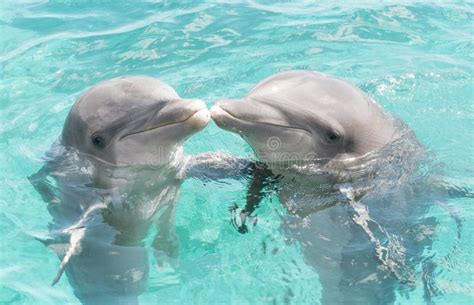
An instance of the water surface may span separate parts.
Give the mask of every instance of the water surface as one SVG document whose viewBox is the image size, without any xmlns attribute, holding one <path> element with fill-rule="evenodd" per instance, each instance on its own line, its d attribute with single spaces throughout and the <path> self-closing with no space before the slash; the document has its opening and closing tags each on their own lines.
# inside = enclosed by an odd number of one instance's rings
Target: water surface
<svg viewBox="0 0 474 305">
<path fill-rule="evenodd" d="M 435 161 L 435 171 L 448 185 L 473 188 L 474 157 L 473 108 L 473 3 L 448 4 L 420 2 L 317 5 L 311 3 L 231 2 L 193 3 L 80 1 L 64 4 L 42 1 L 3 1 L 0 5 L 0 101 L 1 105 L 0 154 L 1 189 L 0 198 L 0 304 L 79 304 L 65 276 L 55 287 L 49 286 L 60 264 L 56 255 L 31 236 L 46 231 L 51 218 L 44 204 L 26 178 L 42 166 L 42 157 L 60 134 L 64 120 L 72 104 L 85 89 L 103 80 L 126 74 L 143 74 L 159 78 L 173 86 L 181 96 L 201 98 L 210 106 L 221 97 L 239 98 L 260 80 L 276 72 L 292 69 L 316 70 L 335 75 L 354 83 L 409 125 Z M 228 206 L 234 203 L 244 204 L 246 181 L 227 181 L 223 183 L 206 183 L 189 179 L 182 187 L 177 217 L 178 234 L 182 243 L 179 268 L 159 267 L 153 262 L 148 291 L 140 298 L 144 304 L 315 304 L 321 294 L 317 273 L 306 264 L 298 245 L 287 243 L 279 229 L 283 210 L 278 204 L 269 202 L 260 208 L 258 226 L 245 236 L 236 233 L 229 222 Z M 472 250 L 474 232 L 472 198 L 448 199 L 463 222 L 462 240 L 455 246 L 456 224 L 450 214 L 440 207 L 431 211 L 439 223 L 430 253 L 438 266 L 434 275 L 440 294 L 432 298 L 436 304 L 472 304 L 474 300 L 474 263 Z M 188 154 L 221 149 L 243 157 L 253 152 L 239 136 L 219 130 L 212 122 L 207 129 L 192 138 L 185 147 Z M 425 304 L 423 286 L 418 284 L 407 294 L 397 294 L 397 304 Z M 442 259 L 455 247 L 455 252 L 448 261 Z"/>
</svg>

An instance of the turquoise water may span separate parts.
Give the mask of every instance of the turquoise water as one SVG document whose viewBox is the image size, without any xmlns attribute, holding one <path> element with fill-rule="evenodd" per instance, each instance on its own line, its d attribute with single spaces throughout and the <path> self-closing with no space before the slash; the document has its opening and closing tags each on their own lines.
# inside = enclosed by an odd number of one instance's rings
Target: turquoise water
<svg viewBox="0 0 474 305">
<path fill-rule="evenodd" d="M 474 156 L 473 107 L 473 4 L 405 3 L 401 5 L 369 3 L 363 4 L 315 5 L 308 2 L 275 4 L 271 2 L 219 3 L 197 3 L 80 1 L 62 4 L 39 1 L 3 1 L 0 5 L 0 72 L 1 132 L 0 255 L 0 304 L 79 304 L 65 276 L 55 287 L 49 286 L 60 264 L 56 255 L 32 237 L 36 232 L 45 232 L 51 218 L 44 204 L 26 178 L 42 166 L 42 157 L 60 134 L 64 120 L 72 104 L 85 89 L 103 80 L 126 74 L 143 74 L 160 78 L 175 88 L 181 96 L 201 98 L 210 106 L 221 97 L 241 97 L 260 80 L 276 72 L 292 69 L 310 69 L 332 74 L 354 83 L 409 125 L 435 161 L 437 172 L 448 185 L 473 189 Z M 228 206 L 234 201 L 243 206 L 247 184 L 244 180 L 219 183 L 187 180 L 182 187 L 177 216 L 178 234 L 182 245 L 178 268 L 160 267 L 153 262 L 147 292 L 140 297 L 141 304 L 316 304 L 321 292 L 317 273 L 306 265 L 298 245 L 287 243 L 279 229 L 281 208 L 277 203 L 263 204 L 259 211 L 259 222 L 249 235 L 240 235 L 230 226 Z M 430 252 L 441 258 L 454 249 L 449 261 L 440 260 L 434 278 L 440 293 L 432 298 L 435 304 L 474 304 L 474 263 L 472 247 L 474 243 L 474 211 L 471 198 L 450 198 L 449 202 L 463 222 L 461 242 L 455 245 L 456 225 L 450 215 L 441 209 L 432 210 L 439 223 Z M 219 129 L 212 122 L 204 131 L 192 137 L 185 147 L 187 153 L 222 150 L 241 156 L 251 154 L 251 148 L 237 136 Z M 418 285 L 408 293 L 397 295 L 397 304 L 425 304 L 422 285 Z"/>
</svg>

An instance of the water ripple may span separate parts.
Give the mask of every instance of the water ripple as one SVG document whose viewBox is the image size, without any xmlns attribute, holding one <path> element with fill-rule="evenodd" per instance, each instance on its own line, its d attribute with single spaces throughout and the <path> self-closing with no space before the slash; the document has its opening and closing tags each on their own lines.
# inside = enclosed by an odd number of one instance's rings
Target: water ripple
<svg viewBox="0 0 474 305">
<path fill-rule="evenodd" d="M 50 217 L 44 204 L 25 178 L 42 166 L 42 157 L 59 135 L 69 108 L 85 89 L 103 80 L 125 74 L 143 74 L 158 77 L 170 84 L 184 97 L 201 98 L 210 106 L 220 98 L 241 98 L 260 80 L 277 71 L 292 69 L 312 69 L 336 75 L 355 84 L 411 126 L 439 166 L 435 173 L 454 190 L 473 190 L 474 136 L 472 132 L 473 108 L 473 28 L 474 8 L 471 3 L 436 2 L 382 3 L 334 3 L 250 1 L 220 1 L 209 3 L 155 1 L 115 2 L 77 1 L 59 5 L 48 1 L 3 1 L 0 13 L 0 150 L 0 182 L 3 187 L 0 193 L 0 232 L 5 246 L 0 263 L 0 304 L 73 304 L 76 300 L 67 281 L 60 282 L 57 288 L 49 288 L 49 281 L 57 270 L 57 258 L 35 240 L 29 232 L 46 232 Z M 279 230 L 284 209 L 275 202 L 265 202 L 260 209 L 258 225 L 245 238 L 235 233 L 229 223 L 228 204 L 244 204 L 247 183 L 229 181 L 219 184 L 185 181 L 177 215 L 178 234 L 181 240 L 180 266 L 172 270 L 155 265 L 151 281 L 150 291 L 143 297 L 143 304 L 162 304 L 180 304 L 191 299 L 197 304 L 237 303 L 262 304 L 311 304 L 321 296 L 317 273 L 306 264 L 299 245 L 287 241 Z M 440 223 L 437 228 L 426 227 L 419 230 L 437 237 L 431 251 L 439 266 L 417 270 L 428 280 L 429 289 L 443 291 L 435 303 L 462 304 L 473 298 L 472 275 L 474 264 L 471 253 L 474 213 L 470 199 L 449 198 L 448 203 L 456 207 L 463 221 L 461 242 L 453 247 L 455 225 L 448 214 L 434 208 L 431 215 Z M 252 155 L 252 150 L 239 136 L 224 132 L 211 123 L 209 127 L 190 139 L 185 148 L 188 153 L 224 149 L 236 155 Z M 424 303 L 422 287 L 398 296 L 399 304 Z"/>
</svg>

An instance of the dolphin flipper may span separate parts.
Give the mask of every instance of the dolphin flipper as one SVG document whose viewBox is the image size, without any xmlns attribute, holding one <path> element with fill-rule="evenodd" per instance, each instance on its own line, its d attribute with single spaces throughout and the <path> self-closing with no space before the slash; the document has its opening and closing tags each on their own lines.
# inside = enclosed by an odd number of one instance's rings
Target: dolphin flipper
<svg viewBox="0 0 474 305">
<path fill-rule="evenodd" d="M 212 180 L 233 179 L 242 179 L 248 176 L 251 171 L 252 167 L 255 163 L 246 159 L 237 157 L 221 152 L 208 152 L 193 156 L 188 158 L 185 168 L 185 175 L 189 178 L 195 178 L 206 181 Z"/>
<path fill-rule="evenodd" d="M 383 245 L 381 241 L 369 227 L 369 223 L 373 224 L 379 231 L 386 235 L 389 243 L 392 242 L 392 236 L 380 224 L 370 217 L 368 210 L 363 204 L 356 200 L 355 191 L 352 187 L 344 188 L 346 187 L 341 187 L 339 191 L 346 196 L 347 202 L 352 208 L 354 212 L 353 220 L 365 233 L 369 239 L 374 244 L 375 256 L 382 266 L 388 270 L 400 281 L 407 284 L 415 284 L 415 281 L 413 272 L 407 268 L 404 261 L 399 261 L 390 255 L 391 251 L 389 246 Z"/>
<path fill-rule="evenodd" d="M 64 271 L 72 256 L 79 254 L 82 250 L 81 244 L 85 236 L 85 227 L 72 227 L 61 231 L 53 232 L 53 234 L 46 236 L 33 236 L 34 238 L 48 248 L 54 251 L 58 257 L 62 258 L 59 269 L 56 274 L 51 284 L 53 286 L 59 281 Z"/>
<path fill-rule="evenodd" d="M 53 161 L 48 161 L 39 171 L 32 175 L 28 177 L 29 181 L 42 198 L 43 201 L 47 203 L 55 203 L 59 201 L 58 197 L 54 190 L 55 189 L 51 182 L 48 178 L 56 169 L 56 163 Z"/>
<path fill-rule="evenodd" d="M 249 232 L 245 223 L 248 218 L 253 219 L 253 223 L 256 224 L 256 218 L 250 215 L 257 209 L 262 199 L 266 196 L 265 189 L 275 184 L 279 177 L 275 177 L 266 164 L 256 161 L 250 161 L 246 159 L 236 157 L 220 152 L 215 153 L 205 153 L 194 156 L 188 159 L 185 169 L 186 178 L 195 178 L 206 181 L 210 180 L 235 179 L 244 179 L 250 177 L 250 182 L 246 197 L 246 206 L 239 212 L 239 221 L 237 215 L 238 206 L 234 204 L 229 209 L 232 213 L 231 224 L 235 227 L 237 231 L 243 234 Z"/>
<path fill-rule="evenodd" d="M 29 181 L 35 189 L 40 195 L 43 201 L 48 204 L 58 203 L 60 199 L 56 195 L 54 186 L 50 182 L 48 178 L 56 168 L 55 163 L 49 160 L 38 172 L 28 177 Z M 73 233 L 70 237 L 71 243 L 63 242 L 57 239 L 63 239 L 62 236 L 58 236 L 58 238 L 54 238 L 50 236 L 44 237 L 35 236 L 34 238 L 42 243 L 47 247 L 53 250 L 59 257 L 63 257 L 58 271 L 51 284 L 53 286 L 59 281 L 72 255 L 76 252 L 77 244 L 72 245 L 73 237 L 75 241 L 77 236 Z"/>
<path fill-rule="evenodd" d="M 82 250 L 81 243 L 84 238 L 85 234 L 85 228 L 80 228 L 75 230 L 71 231 L 69 247 L 66 251 L 64 256 L 61 262 L 60 267 L 56 275 L 51 284 L 53 286 L 59 281 L 64 271 L 72 256 L 79 254 Z"/>
<path fill-rule="evenodd" d="M 163 266 L 164 260 L 172 265 L 174 265 L 179 253 L 179 239 L 176 232 L 175 219 L 176 209 L 176 205 L 171 205 L 164 207 L 161 214 L 156 221 L 157 233 L 152 243 L 152 248 L 153 248 L 156 261 L 159 266 Z"/>
<path fill-rule="evenodd" d="M 280 177 L 274 175 L 265 163 L 255 162 L 251 167 L 252 176 L 246 196 L 246 206 L 239 212 L 240 224 L 237 221 L 236 215 L 238 208 L 237 204 L 229 208 L 233 215 L 231 221 L 232 225 L 236 228 L 238 232 L 243 234 L 249 232 L 246 223 L 247 218 L 252 219 L 254 226 L 257 220 L 255 216 L 252 215 L 259 205 L 263 198 L 269 193 L 264 190 L 269 188 L 272 189 L 274 185 L 278 182 Z"/>
</svg>

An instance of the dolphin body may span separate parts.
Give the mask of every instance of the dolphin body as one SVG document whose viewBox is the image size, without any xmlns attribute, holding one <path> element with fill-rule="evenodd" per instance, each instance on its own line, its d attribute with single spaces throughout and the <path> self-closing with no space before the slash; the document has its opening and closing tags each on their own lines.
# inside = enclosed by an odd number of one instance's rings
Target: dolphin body
<svg viewBox="0 0 474 305">
<path fill-rule="evenodd" d="M 423 251 L 430 247 L 436 219 L 426 216 L 432 200 L 418 196 L 416 186 L 420 180 L 415 171 L 424 158 L 424 152 L 413 133 L 405 124 L 385 111 L 361 90 L 337 78 L 321 73 L 306 71 L 288 71 L 271 76 L 254 87 L 247 96 L 240 100 L 220 100 L 211 109 L 211 116 L 219 127 L 241 135 L 253 149 L 261 165 L 250 186 L 246 206 L 241 213 L 241 229 L 262 198 L 262 188 L 276 185 L 281 202 L 289 213 L 283 218 L 282 229 L 290 239 L 300 244 L 306 260 L 318 272 L 322 288 L 321 304 L 390 304 L 395 301 L 396 291 L 410 290 L 421 280 L 427 300 L 436 293 L 436 288 L 428 276 L 420 276 L 419 267 Z M 429 261 L 424 261 L 423 272 L 429 269 Z M 263 179 L 271 175 L 273 179 Z"/>
<path fill-rule="evenodd" d="M 152 243 L 153 252 L 158 260 L 176 258 L 178 253 L 178 241 L 175 231 L 174 217 L 180 186 L 185 176 L 214 179 L 221 168 L 228 168 L 225 158 L 213 158 L 212 154 L 205 154 L 192 157 L 183 154 L 182 144 L 193 134 L 205 127 L 211 118 L 204 102 L 197 100 L 180 98 L 170 86 L 154 78 L 138 76 L 128 76 L 105 81 L 86 91 L 72 108 L 65 122 L 61 138 L 47 154 L 47 163 L 29 180 L 47 203 L 51 218 L 48 237 L 39 238 L 49 247 L 55 250 L 61 260 L 60 268 L 52 284 L 58 282 L 64 270 L 75 294 L 83 304 L 138 304 L 138 296 L 146 289 L 149 270 L 149 258 L 144 239 L 153 226 L 158 231 Z"/>
</svg>

